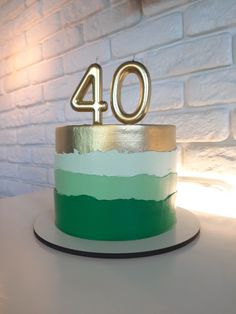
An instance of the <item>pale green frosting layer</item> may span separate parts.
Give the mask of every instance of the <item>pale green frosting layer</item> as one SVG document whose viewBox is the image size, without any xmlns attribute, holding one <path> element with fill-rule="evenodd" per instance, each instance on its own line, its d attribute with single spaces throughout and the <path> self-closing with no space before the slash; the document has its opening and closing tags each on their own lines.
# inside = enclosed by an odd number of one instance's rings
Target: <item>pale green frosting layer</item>
<svg viewBox="0 0 236 314">
<path fill-rule="evenodd" d="M 153 152 L 155 151 L 132 153 L 120 153 L 114 150 L 105 152 L 100 152 L 98 151 L 84 154 L 80 154 L 75 149 L 74 153 L 64 154 L 55 154 L 55 169 L 58 169 L 76 173 L 87 174 L 91 174 L 103 176 L 118 176 L 129 177 L 141 174 L 153 175 L 160 177 L 166 176 L 170 173 L 176 173 L 176 157 L 177 153 L 176 150 L 168 152 Z"/>
<path fill-rule="evenodd" d="M 56 189 L 58 193 L 69 196 L 87 195 L 95 198 L 99 200 L 129 199 L 133 198 L 139 200 L 153 200 L 158 201 L 166 199 L 171 194 L 176 192 L 176 184 L 177 176 L 175 173 L 171 173 L 163 177 L 159 177 L 151 175 L 147 175 L 143 174 L 130 177 L 112 176 L 105 176 L 89 175 L 78 173 L 74 173 L 57 169 L 55 172 Z"/>
</svg>

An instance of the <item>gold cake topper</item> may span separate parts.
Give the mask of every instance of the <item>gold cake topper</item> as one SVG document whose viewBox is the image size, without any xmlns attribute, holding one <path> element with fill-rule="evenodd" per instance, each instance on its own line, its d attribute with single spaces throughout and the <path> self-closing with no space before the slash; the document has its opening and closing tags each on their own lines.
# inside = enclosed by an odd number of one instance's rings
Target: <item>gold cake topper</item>
<svg viewBox="0 0 236 314">
<path fill-rule="evenodd" d="M 143 119 L 147 112 L 150 104 L 151 92 L 151 81 L 149 73 L 145 66 L 141 63 L 136 61 L 129 61 L 120 65 L 116 70 L 113 76 L 110 94 L 112 112 L 119 121 L 125 124 L 134 124 Z M 97 63 L 90 65 L 71 98 L 71 106 L 76 111 L 93 111 L 93 124 L 98 125 L 102 124 L 102 112 L 107 110 L 108 105 L 102 98 L 103 89 L 102 88 L 102 67 Z M 138 78 L 140 83 L 140 95 L 137 108 L 133 113 L 126 113 L 121 102 L 121 90 L 124 79 L 131 73 L 135 74 Z M 92 100 L 84 100 L 84 97 L 91 85 L 92 87 Z"/>
</svg>

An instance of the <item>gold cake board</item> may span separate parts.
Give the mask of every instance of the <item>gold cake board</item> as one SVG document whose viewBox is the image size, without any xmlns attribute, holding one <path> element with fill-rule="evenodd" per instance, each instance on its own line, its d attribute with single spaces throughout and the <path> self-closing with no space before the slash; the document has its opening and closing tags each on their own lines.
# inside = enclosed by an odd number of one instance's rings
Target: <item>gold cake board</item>
<svg viewBox="0 0 236 314">
<path fill-rule="evenodd" d="M 195 239 L 200 234 L 200 225 L 196 216 L 189 211 L 181 208 L 177 208 L 176 213 L 177 221 L 174 227 L 170 230 L 160 235 L 139 240 L 125 241 L 104 241 L 90 240 L 74 237 L 60 231 L 55 225 L 53 211 L 46 211 L 37 218 L 34 224 L 34 233 L 37 239 L 46 245 L 57 250 L 71 254 L 91 257 L 106 258 L 129 258 L 149 256 L 165 253 L 177 249 L 186 245 Z"/>
</svg>

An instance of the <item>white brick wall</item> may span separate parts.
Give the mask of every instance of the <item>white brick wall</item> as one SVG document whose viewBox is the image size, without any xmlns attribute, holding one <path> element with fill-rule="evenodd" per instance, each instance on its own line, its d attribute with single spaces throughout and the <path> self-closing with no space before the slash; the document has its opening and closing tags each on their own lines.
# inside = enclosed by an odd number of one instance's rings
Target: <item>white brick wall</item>
<svg viewBox="0 0 236 314">
<path fill-rule="evenodd" d="M 217 30 L 223 28 L 225 28 L 232 25 L 236 25 L 236 19 L 235 21 L 236 11 L 236 4 L 235 0 L 228 0 L 224 1 L 220 0 L 205 0 L 201 2 L 197 2 L 191 6 L 188 7 L 184 13 L 184 20 L 186 28 L 186 34 L 190 36 Z"/>
<path fill-rule="evenodd" d="M 105 35 L 111 34 L 121 29 L 126 28 L 135 24 L 139 21 L 141 17 L 140 10 L 140 0 L 128 0 L 123 3 L 119 4 L 115 7 L 105 9 L 101 11 L 96 14 L 89 17 L 84 23 L 84 36 L 86 41 L 91 41 L 101 37 Z"/>
<path fill-rule="evenodd" d="M 200 174 L 206 174 L 215 175 L 217 168 L 217 173 L 223 175 L 228 174 L 228 175 L 236 173 L 235 153 L 236 155 L 236 146 L 227 145 L 221 146 L 203 145 L 191 144 L 186 146 L 185 150 L 184 159 L 184 167 L 189 171 L 197 172 Z"/>
<path fill-rule="evenodd" d="M 48 39 L 43 43 L 43 54 L 46 59 L 63 53 L 81 45 L 83 42 L 81 27 L 73 27 L 75 28 L 71 28 L 63 29 Z"/>
<path fill-rule="evenodd" d="M 91 15 L 95 14 L 95 13 L 100 11 L 104 8 L 108 6 L 109 2 L 109 0 L 96 0 L 82 1 L 78 1 L 74 0 L 76 1 L 63 1 L 67 4 L 62 7 L 61 12 L 61 17 L 63 24 L 64 25 L 68 25 L 74 23 L 78 23 L 78 22 L 83 20 Z M 56 0 L 56 1 L 54 0 L 54 2 L 59 2 Z M 48 0 L 47 3 L 51 1 L 49 0 Z M 46 8 L 46 4 L 45 2 L 45 6 Z"/>
<path fill-rule="evenodd" d="M 215 109 L 213 110 L 196 111 L 184 112 L 183 110 L 171 114 L 155 113 L 149 114 L 144 120 L 145 122 L 154 124 L 158 123 L 163 124 L 175 124 L 177 129 L 177 142 L 181 143 L 190 142 L 220 142 L 226 140 L 229 136 L 229 115 L 228 110 L 224 109 Z"/>
<path fill-rule="evenodd" d="M 174 76 L 188 73 L 197 72 L 203 70 L 232 64 L 232 50 L 231 35 L 227 33 L 223 34 L 191 40 L 186 40 L 185 42 L 153 51 L 147 53 L 146 62 L 153 78 L 160 78 Z"/>
<path fill-rule="evenodd" d="M 29 85 L 28 72 L 24 69 L 19 71 L 14 71 L 14 73 L 7 76 L 3 78 L 3 87 L 6 92 L 6 93 L 25 87 Z"/>
<path fill-rule="evenodd" d="M 107 62 L 110 58 L 110 45 L 109 40 L 103 40 L 90 44 L 86 44 L 82 47 L 78 49 L 76 49 L 71 52 L 70 52 L 64 56 L 64 69 L 66 74 L 70 74 L 87 68 L 87 66 L 96 61 L 97 58 L 100 63 Z"/>
<path fill-rule="evenodd" d="M 123 31 L 115 35 L 111 39 L 111 47 L 113 56 L 118 57 L 122 57 L 143 51 L 151 48 L 156 46 L 156 47 L 176 41 L 182 38 L 183 34 L 182 23 L 182 18 L 180 13 L 176 13 L 151 21 L 147 21 L 143 23 L 139 23 L 138 26 Z M 156 34 L 155 36 L 150 36 L 150 34 Z M 142 38 L 142 41 L 137 39 Z M 129 43 L 133 42 L 132 45 Z"/>
<path fill-rule="evenodd" d="M 53 174 L 55 127 L 67 123 L 89 123 L 93 120 L 91 113 L 75 113 L 69 105 L 69 99 L 88 66 L 97 60 L 103 66 L 104 88 L 104 99 L 109 102 L 109 89 L 113 73 L 120 64 L 134 57 L 145 64 L 150 72 L 152 80 L 152 95 L 150 112 L 142 123 L 169 123 L 177 125 L 177 136 L 179 156 L 179 169 L 185 173 L 197 172 L 203 176 L 212 175 L 222 178 L 236 174 L 236 0 L 167 0 L 163 1 L 149 0 L 35 0 L 0 0 L 1 9 L 0 14 L 0 196 L 14 195 L 29 192 L 54 184 Z M 124 106 L 128 110 L 134 110 L 138 95 L 137 80 L 130 76 L 124 83 L 122 94 Z M 104 115 L 104 123 L 117 123 L 109 109 Z"/>
<path fill-rule="evenodd" d="M 205 73 L 191 76 L 186 83 L 186 102 L 191 106 L 199 106 L 217 104 L 225 104 L 233 102 L 236 102 L 236 67 L 231 69 L 223 70 L 219 70 L 213 71 L 209 73 Z"/>
<path fill-rule="evenodd" d="M 27 41 L 29 45 L 35 44 L 42 41 L 45 37 L 46 38 L 57 31 L 61 28 L 60 16 L 58 12 L 54 14 L 49 16 L 50 17 L 43 18 L 40 22 L 33 26 L 29 28 L 25 35 L 26 35 Z"/>
</svg>

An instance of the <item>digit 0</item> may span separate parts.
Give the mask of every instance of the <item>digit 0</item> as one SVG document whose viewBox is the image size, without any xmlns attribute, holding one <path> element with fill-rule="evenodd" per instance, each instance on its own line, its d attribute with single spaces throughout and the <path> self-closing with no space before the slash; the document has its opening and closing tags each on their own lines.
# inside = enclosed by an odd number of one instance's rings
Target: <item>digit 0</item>
<svg viewBox="0 0 236 314">
<path fill-rule="evenodd" d="M 128 124 L 133 124 L 139 122 L 146 114 L 148 110 L 150 102 L 151 90 L 151 82 L 149 74 L 147 69 L 140 63 L 135 61 L 129 62 L 124 63 L 117 68 L 114 75 L 111 88 L 111 96 L 110 94 L 111 102 L 111 106 L 113 113 L 118 120 L 123 123 Z M 140 95 L 137 108 L 134 113 L 126 113 L 123 108 L 121 102 L 121 90 L 123 82 L 127 75 L 132 73 L 136 74 L 139 80 L 140 84 Z"/>
</svg>

